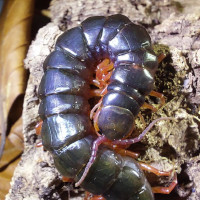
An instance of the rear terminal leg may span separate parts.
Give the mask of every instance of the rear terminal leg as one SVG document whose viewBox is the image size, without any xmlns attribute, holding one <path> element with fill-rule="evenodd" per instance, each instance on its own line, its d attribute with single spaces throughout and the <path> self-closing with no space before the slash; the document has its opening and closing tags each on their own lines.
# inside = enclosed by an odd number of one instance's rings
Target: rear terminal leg
<svg viewBox="0 0 200 200">
<path fill-rule="evenodd" d="M 139 162 L 139 164 L 142 170 L 153 173 L 158 176 L 170 176 L 174 173 L 173 179 L 171 183 L 168 187 L 159 187 L 161 186 L 156 187 L 152 187 L 152 191 L 155 193 L 170 194 L 173 189 L 174 189 L 178 182 L 177 179 L 177 174 L 173 171 L 175 170 L 167 171 L 169 172 L 159 170 L 145 163 Z"/>
<path fill-rule="evenodd" d="M 109 140 L 103 135 L 99 137 L 93 142 L 92 150 L 91 155 L 91 156 L 86 166 L 82 176 L 79 181 L 75 184 L 76 187 L 80 186 L 80 185 L 84 180 L 89 171 L 90 168 L 94 162 L 96 158 L 97 152 L 100 145 L 105 142 L 109 142 Z"/>
<path fill-rule="evenodd" d="M 167 187 L 152 187 L 152 191 L 155 193 L 168 194 L 170 194 L 173 189 L 174 189 L 178 182 L 177 179 L 177 175 L 175 172 L 173 180 L 169 186 Z"/>
<path fill-rule="evenodd" d="M 148 164 L 140 162 L 138 162 L 142 170 L 153 173 L 154 174 L 158 176 L 171 176 L 173 172 L 173 170 L 169 171 L 168 172 L 159 170 L 155 168 Z"/>
</svg>

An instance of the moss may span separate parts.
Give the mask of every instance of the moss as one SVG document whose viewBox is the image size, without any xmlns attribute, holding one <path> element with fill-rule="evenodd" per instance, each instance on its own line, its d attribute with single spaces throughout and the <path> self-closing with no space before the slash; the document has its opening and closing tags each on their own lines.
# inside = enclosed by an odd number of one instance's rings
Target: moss
<svg viewBox="0 0 200 200">
<path fill-rule="evenodd" d="M 182 13 L 184 9 L 183 5 L 179 2 L 177 1 L 173 1 L 172 0 L 171 5 L 175 7 L 177 11 Z"/>
</svg>

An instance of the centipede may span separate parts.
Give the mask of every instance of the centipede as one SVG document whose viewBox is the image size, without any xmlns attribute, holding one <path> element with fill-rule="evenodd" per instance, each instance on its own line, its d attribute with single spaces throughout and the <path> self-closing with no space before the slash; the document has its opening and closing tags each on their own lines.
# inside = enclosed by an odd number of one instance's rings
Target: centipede
<svg viewBox="0 0 200 200">
<path fill-rule="evenodd" d="M 145 28 L 130 21 L 128 17 L 119 14 L 106 17 L 102 16 L 96 16 L 90 17 L 85 20 L 78 26 L 68 30 L 59 36 L 56 42 L 54 51 L 48 55 L 43 64 L 44 74 L 41 80 L 38 91 L 38 95 L 41 101 L 39 108 L 39 115 L 42 121 L 39 133 L 41 135 L 43 147 L 52 154 L 56 168 L 66 180 L 72 180 L 76 182 L 76 186 L 80 186 L 93 195 L 84 198 L 94 200 L 100 199 L 113 200 L 154 200 L 154 193 L 161 193 L 168 194 L 173 190 L 177 183 L 177 178 L 175 173 L 173 180 L 168 187 L 151 187 L 144 174 L 143 170 L 154 173 L 159 176 L 170 176 L 172 172 L 164 172 L 156 169 L 147 164 L 136 161 L 137 155 L 127 150 L 123 146 L 132 144 L 141 140 L 148 131 L 156 122 L 166 118 L 160 118 L 153 121 L 137 138 L 129 138 L 134 128 L 134 122 L 139 113 L 142 106 L 149 107 L 145 103 L 145 96 L 150 95 L 158 97 L 162 100 L 162 96 L 153 91 L 155 74 L 158 67 L 158 59 L 153 50 L 151 39 Z M 99 98 L 98 102 L 91 107 L 90 100 L 95 97 Z"/>
</svg>

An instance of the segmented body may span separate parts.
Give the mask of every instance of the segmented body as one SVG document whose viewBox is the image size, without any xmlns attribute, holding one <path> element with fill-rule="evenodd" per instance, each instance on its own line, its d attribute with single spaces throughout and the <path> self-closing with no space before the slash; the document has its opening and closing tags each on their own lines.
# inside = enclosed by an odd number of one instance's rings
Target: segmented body
<svg viewBox="0 0 200 200">
<path fill-rule="evenodd" d="M 114 68 L 106 94 L 103 99 L 101 110 L 98 120 L 98 125 L 101 133 L 105 134 L 109 139 L 113 140 L 125 137 L 130 131 L 132 126 L 141 106 L 144 102 L 144 98 L 153 88 L 154 75 L 157 68 L 157 59 L 152 49 L 150 37 L 144 28 L 138 25 L 133 24 L 128 18 L 122 15 L 114 15 L 106 18 L 98 16 L 89 18 L 82 22 L 80 26 L 69 30 L 62 34 L 57 40 L 55 49 L 46 59 L 43 66 L 45 72 L 41 81 L 38 94 L 41 99 L 39 114 L 43 121 L 41 135 L 44 148 L 52 153 L 56 167 L 63 176 L 79 180 L 90 157 L 91 153 L 91 146 L 96 138 L 93 126 L 89 117 L 90 111 L 90 107 L 88 100 L 91 89 L 90 84 L 93 78 L 95 67 L 102 59 L 109 58 L 114 64 Z M 99 151 L 95 162 L 81 185 L 84 189 L 94 194 L 100 194 L 108 200 L 154 200 L 151 188 L 138 164 L 132 158 L 121 156 L 113 151 L 102 145 Z"/>
</svg>

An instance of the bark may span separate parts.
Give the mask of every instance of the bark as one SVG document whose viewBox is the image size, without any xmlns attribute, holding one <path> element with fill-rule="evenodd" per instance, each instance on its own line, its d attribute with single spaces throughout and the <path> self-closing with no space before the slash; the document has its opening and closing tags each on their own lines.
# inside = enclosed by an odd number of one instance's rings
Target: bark
<svg viewBox="0 0 200 200">
<path fill-rule="evenodd" d="M 144 111 L 142 112 L 147 123 L 161 116 L 170 116 L 175 117 L 178 121 L 162 121 L 150 131 L 140 145 L 133 146 L 133 149 L 137 151 L 137 147 L 145 149 L 141 157 L 142 161 L 150 162 L 151 165 L 163 170 L 175 169 L 179 175 L 178 178 L 179 183 L 175 190 L 169 195 L 156 195 L 156 199 L 181 199 L 194 200 L 200 198 L 200 167 L 199 146 L 200 142 L 199 131 L 199 124 L 200 82 L 199 78 L 200 72 L 199 68 L 200 64 L 200 41 L 199 37 L 200 23 L 200 14 L 193 9 L 192 15 L 188 10 L 191 6 L 183 2 L 144 0 L 139 1 L 129 0 L 100 1 L 86 0 L 88 1 L 81 0 L 77 1 L 71 0 L 54 0 L 51 5 L 52 23 L 48 24 L 39 31 L 35 39 L 30 46 L 25 63 L 26 68 L 30 70 L 30 76 L 26 93 L 23 112 L 25 148 L 22 158 L 16 170 L 11 183 L 11 189 L 6 198 L 7 200 L 22 199 L 83 199 L 83 193 L 81 189 L 75 189 L 72 184 L 63 183 L 60 175 L 55 168 L 50 154 L 41 148 L 36 148 L 36 143 L 41 140 L 35 135 L 35 125 L 39 121 L 38 112 L 39 100 L 37 96 L 38 86 L 43 75 L 42 64 L 46 56 L 53 50 L 56 39 L 63 31 L 78 25 L 83 20 L 90 16 L 99 15 L 109 15 L 119 13 L 126 15 L 134 22 L 141 24 L 147 28 L 155 45 L 155 50 L 158 54 L 164 52 L 166 57 L 159 67 L 155 80 L 155 90 L 163 93 L 166 98 L 166 104 L 155 113 Z M 159 178 L 155 185 L 169 182 Z M 155 104 L 156 99 L 148 98 L 149 103 Z M 148 177 L 151 183 L 154 184 L 152 177 Z M 197 2 L 195 8 L 200 8 Z"/>
</svg>

